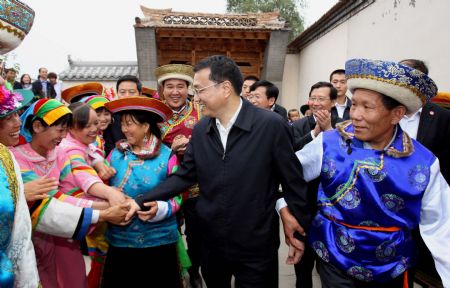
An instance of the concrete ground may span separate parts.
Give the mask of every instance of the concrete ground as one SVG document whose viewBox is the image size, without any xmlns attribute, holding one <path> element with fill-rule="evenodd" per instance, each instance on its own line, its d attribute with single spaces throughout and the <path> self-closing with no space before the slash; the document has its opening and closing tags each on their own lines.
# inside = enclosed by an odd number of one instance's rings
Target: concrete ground
<svg viewBox="0 0 450 288">
<path fill-rule="evenodd" d="M 288 247 L 284 241 L 285 238 L 282 226 L 280 222 L 280 240 L 281 242 L 279 250 L 279 288 L 291 288 L 295 287 L 296 278 L 294 269 L 294 265 L 289 265 L 285 264 L 288 253 Z M 320 278 L 315 268 L 313 271 L 313 288 L 321 288 Z"/>
<path fill-rule="evenodd" d="M 282 228 L 282 224 L 280 222 L 280 236 L 281 244 L 279 250 L 279 288 L 295 288 L 295 282 L 296 278 L 294 268 L 292 265 L 286 265 L 286 260 L 288 252 L 288 248 L 284 241 L 284 233 Z M 320 278 L 315 268 L 313 271 L 313 288 L 321 288 Z M 90 268 L 90 261 L 89 257 L 85 257 L 86 265 L 87 273 Z M 420 288 L 421 286 L 417 284 L 414 284 L 414 288 Z M 205 283 L 203 286 L 206 287 Z M 234 287 L 234 285 L 231 286 Z"/>
</svg>

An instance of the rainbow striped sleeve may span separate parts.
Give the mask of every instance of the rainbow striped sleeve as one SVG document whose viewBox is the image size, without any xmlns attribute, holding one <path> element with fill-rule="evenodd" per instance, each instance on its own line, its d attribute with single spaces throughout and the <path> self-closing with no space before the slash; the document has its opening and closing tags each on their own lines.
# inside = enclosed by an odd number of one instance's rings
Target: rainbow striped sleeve
<svg viewBox="0 0 450 288">
<path fill-rule="evenodd" d="M 56 236 L 67 238 L 72 238 L 77 239 L 83 236 L 88 232 L 78 227 L 81 227 L 80 223 L 92 222 L 92 208 L 88 208 L 78 207 L 90 202 L 89 206 L 91 206 L 92 202 L 66 195 L 58 190 L 54 190 L 48 193 L 50 198 L 29 202 L 31 220 L 32 222 L 32 229 L 37 231 Z M 21 173 L 24 183 L 39 179 L 37 174 L 33 170 L 23 169 Z"/>
<path fill-rule="evenodd" d="M 80 187 L 86 193 L 92 185 L 96 183 L 102 183 L 101 179 L 98 176 L 94 168 L 89 165 L 86 161 L 85 157 L 80 154 L 70 153 L 69 156 L 72 172 L 74 180 L 74 187 Z"/>
<path fill-rule="evenodd" d="M 93 202 L 94 201 L 74 197 L 65 194 L 56 188 L 48 193 L 49 198 L 28 203 L 30 208 L 30 213 L 32 221 L 33 229 L 36 229 L 37 225 L 39 224 L 40 220 L 46 212 L 46 210 L 51 201 L 55 199 L 59 201 L 64 202 L 71 205 L 81 207 L 91 207 Z M 33 170 L 27 169 L 21 169 L 21 173 L 24 184 L 40 178 Z"/>
</svg>

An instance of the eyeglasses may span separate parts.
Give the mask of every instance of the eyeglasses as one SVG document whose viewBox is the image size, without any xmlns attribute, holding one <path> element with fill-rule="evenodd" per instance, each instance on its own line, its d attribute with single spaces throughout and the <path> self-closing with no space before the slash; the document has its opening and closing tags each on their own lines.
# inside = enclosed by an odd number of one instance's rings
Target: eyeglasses
<svg viewBox="0 0 450 288">
<path fill-rule="evenodd" d="M 224 83 L 226 81 L 223 81 L 219 83 L 215 83 L 205 87 L 197 89 L 198 88 L 193 88 L 194 94 L 194 96 L 196 96 L 200 95 L 201 92 L 211 87 L 213 87 L 220 84 Z"/>
<path fill-rule="evenodd" d="M 309 98 L 309 101 L 314 102 L 322 103 L 328 100 L 330 100 L 330 98 Z"/>
</svg>

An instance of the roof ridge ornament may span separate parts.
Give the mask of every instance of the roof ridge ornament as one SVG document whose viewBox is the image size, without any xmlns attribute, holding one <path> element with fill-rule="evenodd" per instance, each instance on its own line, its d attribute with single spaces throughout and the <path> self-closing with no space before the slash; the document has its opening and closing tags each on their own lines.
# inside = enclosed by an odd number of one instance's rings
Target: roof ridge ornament
<svg viewBox="0 0 450 288">
<path fill-rule="evenodd" d="M 286 29 L 284 20 L 280 18 L 280 12 L 276 10 L 271 12 L 259 13 L 210 13 L 188 12 L 182 12 L 172 11 L 172 9 L 154 9 L 145 7 L 141 5 L 141 9 L 144 15 L 144 18 L 137 20 L 135 19 L 136 27 L 182 27 L 191 28 L 195 27 L 237 29 L 241 28 L 250 29 L 268 29 L 273 30 Z"/>
</svg>

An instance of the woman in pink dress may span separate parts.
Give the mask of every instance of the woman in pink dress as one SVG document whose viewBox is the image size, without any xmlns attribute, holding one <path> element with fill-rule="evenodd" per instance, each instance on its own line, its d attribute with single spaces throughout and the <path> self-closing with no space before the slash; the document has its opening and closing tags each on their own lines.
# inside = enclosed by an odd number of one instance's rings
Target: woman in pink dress
<svg viewBox="0 0 450 288">
<path fill-rule="evenodd" d="M 50 197 L 28 203 L 32 217 L 32 224 L 35 231 L 33 237 L 41 280 L 44 287 L 86 287 L 86 278 L 84 262 L 76 240 L 84 237 L 92 224 L 98 221 L 108 220 L 117 223 L 121 223 L 122 208 L 113 207 L 103 211 L 94 210 L 91 208 L 106 208 L 108 204 L 70 196 L 69 194 L 79 191 L 79 187 L 75 187 L 69 159 L 65 153 L 58 145 L 66 134 L 71 120 L 71 111 L 59 102 L 52 99 L 40 99 L 28 108 L 22 116 L 23 122 L 21 132 L 28 143 L 11 148 L 19 163 L 24 181 L 28 183 L 42 177 L 52 177 L 59 180 L 59 188 L 47 193 Z"/>
</svg>

